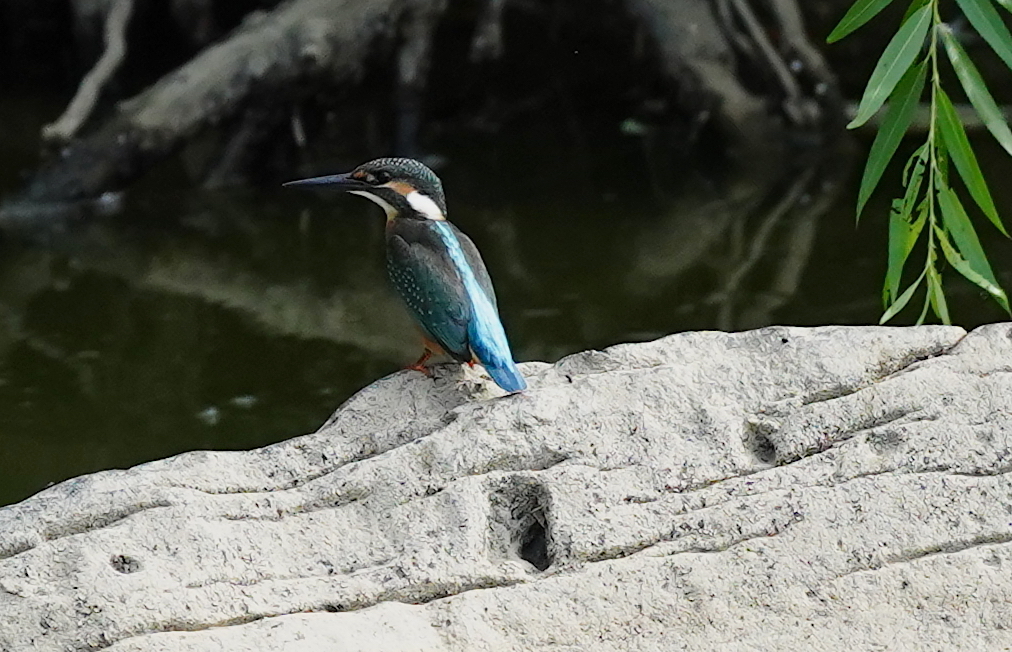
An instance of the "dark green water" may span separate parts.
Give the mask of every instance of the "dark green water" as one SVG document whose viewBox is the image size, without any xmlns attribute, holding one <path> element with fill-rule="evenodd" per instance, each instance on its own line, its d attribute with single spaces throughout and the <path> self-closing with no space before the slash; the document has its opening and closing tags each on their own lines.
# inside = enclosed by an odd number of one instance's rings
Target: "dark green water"
<svg viewBox="0 0 1012 652">
<path fill-rule="evenodd" d="M 420 349 L 415 331 L 386 281 L 382 250 L 383 222 L 379 209 L 362 199 L 347 196 L 328 198 L 271 188 L 224 192 L 194 191 L 170 172 L 161 179 L 148 179 L 123 198 L 120 211 L 91 215 L 54 227 L 0 233 L 0 505 L 20 500 L 54 482 L 99 469 L 119 468 L 189 450 L 252 448 L 313 431 L 354 391 L 414 360 Z M 573 152 L 548 140 L 532 164 L 522 160 L 524 148 L 461 146 L 449 151 L 441 174 L 447 187 L 451 217 L 482 249 L 497 287 L 504 322 L 519 360 L 554 360 L 571 352 L 693 329 L 744 329 L 770 324 L 875 324 L 885 256 L 885 197 L 872 204 L 867 221 L 855 230 L 852 211 L 856 174 L 845 174 L 797 194 L 777 218 L 777 206 L 799 171 L 785 170 L 784 181 L 768 188 L 749 187 L 748 180 L 711 185 L 693 178 L 662 199 L 646 179 L 602 173 L 606 165 L 573 166 Z M 30 167 L 41 111 L 29 103 L 3 99 L 0 103 L 0 189 L 11 192 L 21 171 Z M 974 288 L 947 273 L 952 315 L 964 327 L 1003 318 Z M 1002 284 L 1012 286 L 1011 246 L 981 227 Z M 984 168 L 1008 170 L 1008 161 L 992 148 L 983 147 Z M 592 152 L 597 162 L 634 157 L 636 146 L 625 150 Z M 995 184 L 1002 213 L 1012 217 L 1012 190 Z M 827 170 L 849 165 L 839 153 L 828 153 Z"/>
</svg>

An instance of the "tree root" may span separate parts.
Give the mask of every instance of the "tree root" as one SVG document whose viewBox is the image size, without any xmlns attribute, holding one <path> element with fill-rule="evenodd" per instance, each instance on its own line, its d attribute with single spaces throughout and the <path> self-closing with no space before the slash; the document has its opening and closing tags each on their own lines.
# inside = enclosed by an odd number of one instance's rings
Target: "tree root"
<svg viewBox="0 0 1012 652">
<path fill-rule="evenodd" d="M 200 131 L 234 116 L 256 96 L 269 97 L 276 103 L 278 93 L 287 93 L 298 78 L 327 75 L 336 82 L 356 80 L 362 73 L 372 40 L 391 35 L 391 29 L 406 9 L 430 4 L 425 0 L 294 0 L 267 14 L 252 14 L 228 39 L 205 50 L 134 98 L 119 104 L 116 114 L 91 135 L 76 139 L 57 158 L 41 169 L 21 196 L 0 210 L 0 220 L 9 219 L 38 204 L 50 204 L 90 199 L 131 182 Z"/>
<path fill-rule="evenodd" d="M 487 0 L 484 12 L 478 23 L 472 42 L 469 56 L 472 63 L 501 59 L 503 52 L 502 21 L 502 14 L 507 0 Z"/>
<path fill-rule="evenodd" d="M 59 119 L 43 128 L 42 136 L 45 141 L 59 143 L 68 141 L 77 134 L 82 125 L 88 120 L 104 87 L 118 69 L 126 54 L 127 47 L 125 33 L 133 11 L 133 0 L 111 0 L 106 8 L 104 37 L 106 46 L 103 54 L 82 81 L 75 96 Z"/>
<path fill-rule="evenodd" d="M 447 4 L 447 0 L 434 0 L 415 7 L 408 13 L 405 34 L 405 41 L 400 50 L 398 60 L 397 110 L 399 115 L 396 148 L 398 153 L 409 156 L 418 156 L 415 150 L 421 124 L 425 92 L 431 60 L 434 34 Z"/>
<path fill-rule="evenodd" d="M 396 70 L 397 150 L 411 154 L 421 123 L 435 31 L 449 0 L 290 0 L 268 13 L 255 13 L 223 41 L 209 47 L 135 97 L 119 104 L 115 113 L 88 136 L 75 136 L 63 151 L 40 170 L 23 193 L 0 208 L 0 222 L 44 204 L 84 201 L 128 184 L 205 129 L 246 115 L 211 173 L 210 183 L 225 183 L 235 176 L 230 161 L 244 161 L 243 148 L 261 145 L 258 108 L 270 107 L 279 124 L 306 91 L 298 90 L 305 79 L 327 79 L 330 85 L 348 84 L 362 78 L 369 56 L 380 41 L 399 47 Z M 769 100 L 742 84 L 737 57 L 760 56 L 761 64 L 772 70 L 785 99 L 781 109 L 794 125 L 813 127 L 833 104 L 822 101 L 838 97 L 830 70 L 806 38 L 796 0 L 749 0 L 766 2 L 780 35 L 778 50 L 746 0 L 624 0 L 631 13 L 653 38 L 663 72 L 679 90 L 679 100 L 701 125 L 712 120 L 727 144 L 729 160 L 744 159 L 761 175 L 772 175 L 783 152 L 783 122 L 769 107 Z M 126 48 L 122 36 L 133 0 L 108 0 L 105 53 L 62 118 L 48 129 L 47 137 L 68 138 L 77 133 Z M 468 52 L 471 61 L 493 60 L 503 53 L 502 20 L 505 0 L 487 0 Z M 814 98 L 799 81 L 795 61 L 822 85 Z M 301 134 L 302 119 L 292 113 L 293 133 Z"/>
</svg>

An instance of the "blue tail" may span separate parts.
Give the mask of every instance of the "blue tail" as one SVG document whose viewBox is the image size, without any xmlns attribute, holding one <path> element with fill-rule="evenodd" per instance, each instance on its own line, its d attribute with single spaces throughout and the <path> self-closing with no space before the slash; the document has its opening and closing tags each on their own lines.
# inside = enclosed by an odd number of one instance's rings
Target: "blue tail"
<svg viewBox="0 0 1012 652">
<path fill-rule="evenodd" d="M 512 360 L 508 360 L 503 364 L 497 365 L 490 363 L 484 365 L 486 370 L 494 381 L 503 389 L 509 392 L 516 392 L 525 390 L 527 386 L 526 382 L 515 364 Z"/>
<path fill-rule="evenodd" d="M 511 352 L 500 322 L 497 317 L 493 322 L 480 322 L 474 319 L 470 326 L 469 331 L 471 342 L 470 347 L 478 361 L 483 365 L 491 377 L 500 387 L 508 392 L 517 392 L 527 389 L 527 384 L 512 358 Z M 492 328 L 483 328 L 483 326 L 492 326 Z"/>
</svg>

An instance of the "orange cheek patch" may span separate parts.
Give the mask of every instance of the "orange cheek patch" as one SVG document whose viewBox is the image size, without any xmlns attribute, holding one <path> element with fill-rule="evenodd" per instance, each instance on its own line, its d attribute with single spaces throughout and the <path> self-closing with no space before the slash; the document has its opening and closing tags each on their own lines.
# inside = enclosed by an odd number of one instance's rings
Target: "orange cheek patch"
<svg viewBox="0 0 1012 652">
<path fill-rule="evenodd" d="M 392 181 L 380 186 L 392 189 L 402 195 L 405 196 L 416 190 L 409 184 L 398 181 Z"/>
</svg>

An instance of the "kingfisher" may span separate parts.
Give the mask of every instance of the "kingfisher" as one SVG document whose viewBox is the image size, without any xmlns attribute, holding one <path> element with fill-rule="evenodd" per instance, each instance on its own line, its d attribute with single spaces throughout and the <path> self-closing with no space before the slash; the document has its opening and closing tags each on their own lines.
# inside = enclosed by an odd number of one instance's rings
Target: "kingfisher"
<svg viewBox="0 0 1012 652">
<path fill-rule="evenodd" d="M 526 390 L 526 382 L 517 367 L 498 313 L 497 302 L 490 276 L 476 246 L 469 237 L 448 221 L 442 182 L 432 170 L 417 160 L 405 158 L 381 158 L 364 163 L 348 173 L 323 176 L 288 182 L 283 186 L 327 187 L 362 196 L 379 205 L 386 213 L 386 255 L 388 275 L 423 332 L 423 355 L 410 368 L 429 374 L 424 364 L 432 355 L 445 353 L 461 363 L 480 363 L 499 386 L 510 393 Z"/>
</svg>

